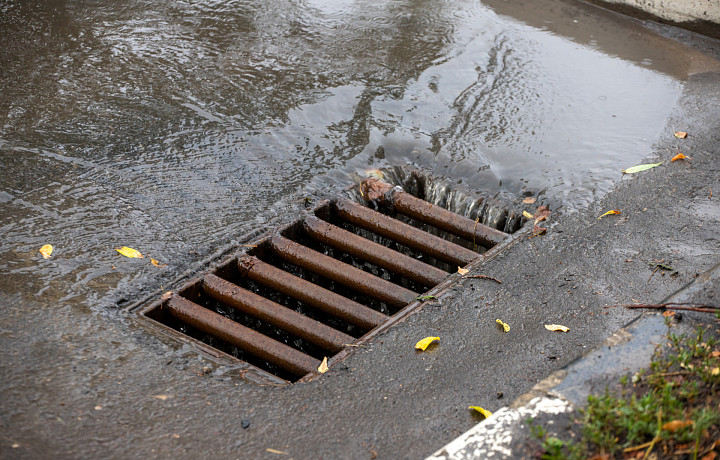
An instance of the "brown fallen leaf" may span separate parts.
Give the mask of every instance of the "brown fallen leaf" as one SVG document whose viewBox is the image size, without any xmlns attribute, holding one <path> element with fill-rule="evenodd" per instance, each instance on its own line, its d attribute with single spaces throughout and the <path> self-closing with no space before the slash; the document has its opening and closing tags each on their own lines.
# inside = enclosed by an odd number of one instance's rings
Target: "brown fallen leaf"
<svg viewBox="0 0 720 460">
<path fill-rule="evenodd" d="M 39 253 L 43 256 L 44 260 L 50 258 L 53 251 L 53 246 L 49 244 L 45 244 L 39 249 Z"/>
<path fill-rule="evenodd" d="M 703 456 L 702 456 L 700 460 L 715 460 L 717 454 L 713 451 L 709 452 Z"/>
<path fill-rule="evenodd" d="M 715 350 L 710 353 L 711 358 L 712 357 L 715 358 L 720 357 L 720 352 L 719 350 Z"/>
<path fill-rule="evenodd" d="M 318 372 L 322 374 L 323 373 L 327 372 L 329 368 L 327 362 L 328 358 L 324 356 L 323 360 L 318 368 Z"/>
<path fill-rule="evenodd" d="M 469 273 L 469 270 L 464 268 L 458 267 L 458 271 L 457 272 L 462 275 L 465 275 Z"/>
<path fill-rule="evenodd" d="M 535 224 L 543 220 L 546 220 L 550 215 L 551 214 L 549 208 L 546 206 L 539 206 L 536 211 L 535 216 Z"/>
<path fill-rule="evenodd" d="M 683 139 L 687 137 L 688 133 L 686 132 L 678 131 L 680 132 L 675 132 L 674 135 L 677 138 Z"/>
<path fill-rule="evenodd" d="M 372 177 L 369 177 L 362 182 L 360 186 L 361 195 L 363 196 L 365 200 L 370 201 L 376 200 L 382 197 L 387 192 L 392 189 L 391 185 Z"/>
<path fill-rule="evenodd" d="M 671 163 L 672 162 L 685 159 L 692 159 L 692 158 L 687 156 L 680 152 L 679 152 L 671 159 Z"/>
<path fill-rule="evenodd" d="M 532 235 L 527 238 L 531 238 L 539 236 L 547 232 L 547 228 L 541 227 L 536 226 L 535 224 L 532 230 Z"/>
<path fill-rule="evenodd" d="M 525 204 L 533 204 L 535 203 L 537 199 L 534 197 L 528 197 L 524 199 L 521 201 Z"/>
<path fill-rule="evenodd" d="M 610 460 L 610 458 L 611 458 L 609 454 L 602 454 L 598 453 L 588 459 L 589 460 Z"/>
<path fill-rule="evenodd" d="M 168 265 L 166 264 L 162 264 L 160 263 L 156 260 L 151 258 L 151 261 L 152 265 L 159 267 L 165 267 Z"/>
<path fill-rule="evenodd" d="M 687 427 L 691 426 L 694 422 L 691 420 L 673 420 L 662 425 L 662 429 L 670 432 L 674 432 Z"/>
<path fill-rule="evenodd" d="M 662 313 L 662 316 L 667 317 L 671 317 L 675 315 L 675 312 L 673 311 L 666 311 Z"/>
</svg>

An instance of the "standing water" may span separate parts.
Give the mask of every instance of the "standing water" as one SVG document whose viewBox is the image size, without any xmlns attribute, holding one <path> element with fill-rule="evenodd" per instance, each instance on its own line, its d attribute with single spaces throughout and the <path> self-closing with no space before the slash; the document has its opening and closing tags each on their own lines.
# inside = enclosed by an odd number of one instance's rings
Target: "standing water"
<svg viewBox="0 0 720 460">
<path fill-rule="evenodd" d="M 116 303 L 130 289 L 158 287 L 219 248 L 277 220 L 277 214 L 307 194 L 337 190 L 350 183 L 352 174 L 365 169 L 409 164 L 486 193 L 534 190 L 571 209 L 582 209 L 612 186 L 620 171 L 647 157 L 693 66 L 715 63 L 624 18 L 586 5 L 550 0 L 528 2 L 476 1 L 126 1 L 6 0 L 0 6 L 0 264 L 3 292 L 87 309 Z M 123 245 L 134 247 L 168 267 L 123 259 L 112 249 Z M 51 260 L 41 261 L 36 250 L 48 242 L 56 248 Z"/>
</svg>

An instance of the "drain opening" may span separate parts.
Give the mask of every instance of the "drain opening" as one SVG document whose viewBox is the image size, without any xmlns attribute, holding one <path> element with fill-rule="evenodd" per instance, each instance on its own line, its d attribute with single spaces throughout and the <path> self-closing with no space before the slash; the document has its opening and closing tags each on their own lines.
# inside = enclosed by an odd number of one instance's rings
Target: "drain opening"
<svg viewBox="0 0 720 460">
<path fill-rule="evenodd" d="M 323 358 L 330 357 L 331 366 L 348 353 L 347 347 L 365 340 L 395 317 L 420 304 L 417 298 L 438 286 L 460 267 L 471 263 L 509 237 L 506 233 L 423 200 L 385 182 L 371 178 L 363 181 L 358 191 L 368 206 L 343 197 L 324 203 L 299 220 L 256 242 L 249 251 L 231 257 L 215 269 L 196 278 L 140 310 L 141 315 L 165 327 L 210 346 L 287 382 L 314 375 Z M 502 224 L 505 229 L 512 211 L 505 210 Z"/>
</svg>

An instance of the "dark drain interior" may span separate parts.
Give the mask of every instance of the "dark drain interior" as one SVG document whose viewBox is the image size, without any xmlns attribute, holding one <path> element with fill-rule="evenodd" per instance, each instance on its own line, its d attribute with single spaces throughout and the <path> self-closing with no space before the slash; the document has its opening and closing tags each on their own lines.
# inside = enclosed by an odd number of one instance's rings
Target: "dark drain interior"
<svg viewBox="0 0 720 460">
<path fill-rule="evenodd" d="M 315 374 L 323 359 L 328 356 L 330 367 L 339 360 L 348 346 L 365 340 L 394 317 L 420 304 L 420 296 L 438 287 L 450 275 L 507 239 L 508 234 L 486 225 L 427 202 L 385 182 L 370 178 L 363 181 L 358 190 L 368 206 L 343 198 L 324 202 L 297 221 L 253 243 L 248 251 L 231 257 L 209 272 L 197 277 L 140 310 L 141 315 L 189 338 L 203 343 L 287 382 Z"/>
</svg>

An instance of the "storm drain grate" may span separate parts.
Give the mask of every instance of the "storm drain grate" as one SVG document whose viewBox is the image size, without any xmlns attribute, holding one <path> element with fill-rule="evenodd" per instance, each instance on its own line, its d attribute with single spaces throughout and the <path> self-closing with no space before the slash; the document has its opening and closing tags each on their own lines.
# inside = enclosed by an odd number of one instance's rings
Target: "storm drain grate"
<svg viewBox="0 0 720 460">
<path fill-rule="evenodd" d="M 380 329 L 420 304 L 423 293 L 435 292 L 450 274 L 482 257 L 483 253 L 508 239 L 508 234 L 430 203 L 379 180 L 371 178 L 361 183 L 360 194 L 378 210 L 344 198 L 324 202 L 303 218 L 252 244 L 249 250 L 224 261 L 210 272 L 195 278 L 141 310 L 141 315 L 182 334 L 186 341 L 197 341 L 239 359 L 274 383 L 292 382 L 315 374 L 324 357 L 330 357 L 330 367 L 348 354 L 347 347 L 366 340 Z"/>
</svg>

